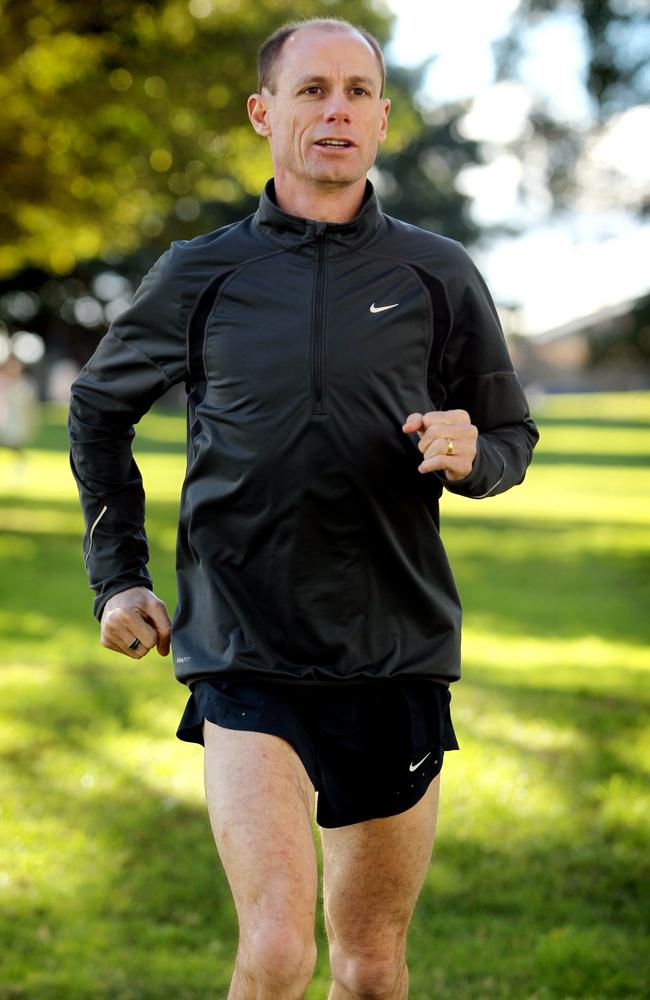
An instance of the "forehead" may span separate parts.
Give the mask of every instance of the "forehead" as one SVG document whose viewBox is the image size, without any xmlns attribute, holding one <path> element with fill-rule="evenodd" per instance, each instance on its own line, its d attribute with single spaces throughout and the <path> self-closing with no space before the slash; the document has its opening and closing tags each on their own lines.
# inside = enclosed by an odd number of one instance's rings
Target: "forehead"
<svg viewBox="0 0 650 1000">
<path fill-rule="evenodd" d="M 377 57 L 370 45 L 361 35 L 349 29 L 305 29 L 295 31 L 285 42 L 277 60 L 274 74 L 277 86 L 290 85 L 295 80 L 308 74 L 317 77 L 343 77 L 364 76 L 376 80 L 377 86 L 381 86 L 381 72 Z"/>
</svg>

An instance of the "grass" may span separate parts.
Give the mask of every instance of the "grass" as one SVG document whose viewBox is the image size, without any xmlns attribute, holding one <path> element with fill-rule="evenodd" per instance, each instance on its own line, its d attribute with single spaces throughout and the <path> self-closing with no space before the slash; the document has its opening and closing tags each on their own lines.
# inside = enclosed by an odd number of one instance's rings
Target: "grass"
<svg viewBox="0 0 650 1000">
<path fill-rule="evenodd" d="M 650 394 L 552 397 L 536 406 L 542 439 L 523 487 L 477 503 L 446 494 L 442 528 L 465 608 L 463 682 L 453 687 L 453 714 L 461 751 L 446 758 L 436 847 L 408 938 L 412 1000 L 561 1000 L 647 997 L 650 968 L 648 943 L 650 788 L 649 676 Z M 7 453 L 0 454 L 0 714 L 0 814 L 3 832 L 0 847 L 0 998 L 158 1000 L 194 1000 L 225 997 L 236 946 L 235 911 L 212 839 L 204 800 L 201 750 L 174 737 L 188 693 L 174 678 L 170 657 L 129 661 L 101 647 L 83 569 L 81 512 L 67 460 L 63 410 L 48 406 L 38 440 L 19 475 Z M 158 593 L 173 610 L 175 528 L 183 469 L 183 418 L 152 412 L 141 423 L 135 447 L 147 490 L 151 565 Z M 328 966 L 322 922 L 318 917 L 319 964 L 308 1000 L 327 996 Z"/>
</svg>

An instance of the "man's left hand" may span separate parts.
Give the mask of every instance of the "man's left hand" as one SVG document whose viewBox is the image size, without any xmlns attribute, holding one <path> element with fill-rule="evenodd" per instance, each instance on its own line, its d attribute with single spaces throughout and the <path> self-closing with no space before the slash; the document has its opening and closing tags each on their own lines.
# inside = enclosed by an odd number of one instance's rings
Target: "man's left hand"
<svg viewBox="0 0 650 1000">
<path fill-rule="evenodd" d="M 424 457 L 417 469 L 422 473 L 444 470 L 447 479 L 455 481 L 465 478 L 471 470 L 476 455 L 478 430 L 471 422 L 469 414 L 465 410 L 428 411 L 426 414 L 411 413 L 401 428 L 406 433 L 417 432 L 420 438 L 418 446 Z"/>
</svg>

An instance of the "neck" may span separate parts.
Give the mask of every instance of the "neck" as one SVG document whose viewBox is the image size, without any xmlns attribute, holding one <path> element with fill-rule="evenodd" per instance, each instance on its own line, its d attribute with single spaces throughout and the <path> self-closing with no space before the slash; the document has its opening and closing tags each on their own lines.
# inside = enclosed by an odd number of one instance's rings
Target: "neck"
<svg viewBox="0 0 650 1000">
<path fill-rule="evenodd" d="M 337 184 L 323 185 L 319 188 L 305 187 L 295 183 L 295 178 L 284 177 L 280 171 L 274 175 L 274 184 L 277 203 L 281 209 L 291 215 L 312 220 L 336 223 L 345 223 L 355 218 L 361 210 L 366 182 L 365 176 L 352 184 Z"/>
</svg>

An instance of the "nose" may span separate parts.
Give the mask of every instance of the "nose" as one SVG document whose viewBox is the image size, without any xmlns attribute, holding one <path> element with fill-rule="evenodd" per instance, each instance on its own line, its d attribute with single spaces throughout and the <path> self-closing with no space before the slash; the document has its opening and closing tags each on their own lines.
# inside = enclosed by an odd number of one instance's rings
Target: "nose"
<svg viewBox="0 0 650 1000">
<path fill-rule="evenodd" d="M 325 108 L 325 117 L 328 122 L 335 122 L 340 121 L 349 123 L 351 119 L 350 104 L 349 100 L 346 94 L 342 92 L 332 92 Z"/>
</svg>

